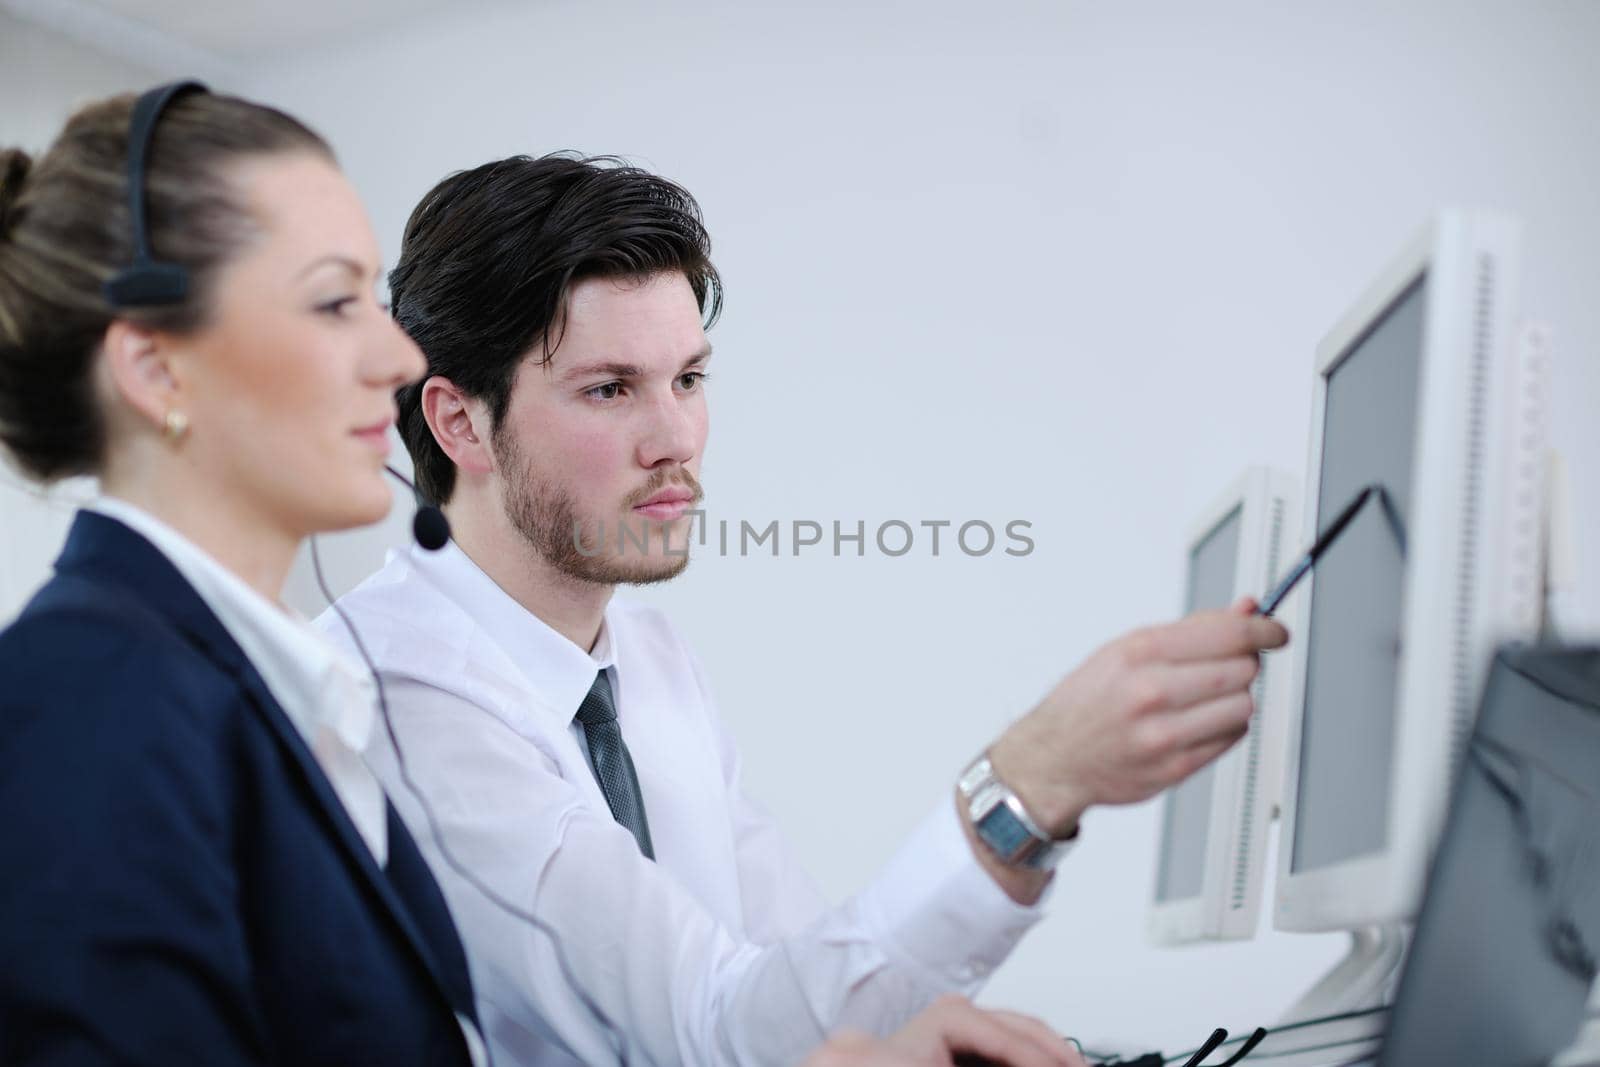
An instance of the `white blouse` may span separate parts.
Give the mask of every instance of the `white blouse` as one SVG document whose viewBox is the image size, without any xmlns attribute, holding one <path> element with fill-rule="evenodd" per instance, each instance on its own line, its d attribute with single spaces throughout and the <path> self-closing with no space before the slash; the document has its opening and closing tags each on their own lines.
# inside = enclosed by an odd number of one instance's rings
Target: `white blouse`
<svg viewBox="0 0 1600 1067">
<path fill-rule="evenodd" d="M 376 688 L 368 671 L 292 609 L 269 601 L 174 528 L 126 501 L 102 495 L 86 508 L 122 523 L 149 540 L 174 566 L 216 616 L 264 680 L 267 687 L 307 743 L 359 833 L 382 868 L 387 860 L 387 823 L 383 788 L 362 757 L 375 726 Z"/>
</svg>

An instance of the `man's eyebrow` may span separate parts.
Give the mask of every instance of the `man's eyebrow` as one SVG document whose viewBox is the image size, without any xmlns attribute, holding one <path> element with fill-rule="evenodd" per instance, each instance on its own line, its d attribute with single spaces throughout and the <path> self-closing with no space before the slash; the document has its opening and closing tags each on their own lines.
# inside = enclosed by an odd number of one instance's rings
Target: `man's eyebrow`
<svg viewBox="0 0 1600 1067">
<path fill-rule="evenodd" d="M 635 364 L 605 361 L 573 365 L 560 373 L 561 380 L 571 380 L 595 377 L 614 378 L 633 378 L 642 377 L 645 372 L 643 368 Z"/>
<path fill-rule="evenodd" d="M 687 359 L 681 367 L 685 370 L 698 364 L 706 362 L 711 357 L 713 350 L 711 345 L 708 342 L 702 349 Z"/>
<path fill-rule="evenodd" d="M 306 276 L 323 266 L 331 264 L 342 267 L 358 278 L 365 278 L 368 272 L 364 264 L 353 258 L 339 254 L 329 254 L 317 258 L 302 269 L 296 276 L 297 280 Z M 375 273 L 375 277 L 383 275 L 380 267 Z"/>
<path fill-rule="evenodd" d="M 558 376 L 563 381 L 597 378 L 616 378 L 623 379 L 645 377 L 646 371 L 641 365 L 612 361 L 599 361 L 581 364 L 576 364 L 561 371 Z M 709 359 L 712 350 L 709 344 L 682 363 L 683 370 L 692 367 Z"/>
</svg>

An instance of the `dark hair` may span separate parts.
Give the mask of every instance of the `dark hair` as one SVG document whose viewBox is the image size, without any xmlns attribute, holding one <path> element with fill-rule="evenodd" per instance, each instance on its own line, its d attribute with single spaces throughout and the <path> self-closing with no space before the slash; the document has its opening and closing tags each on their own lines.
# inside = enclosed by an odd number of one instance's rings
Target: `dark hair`
<svg viewBox="0 0 1600 1067">
<path fill-rule="evenodd" d="M 570 286 L 594 277 L 639 278 L 662 272 L 681 272 L 689 281 L 708 328 L 721 310 L 721 282 L 710 258 L 710 241 L 695 200 L 681 186 L 611 157 L 582 158 L 566 152 L 539 157 L 515 156 L 448 176 L 422 199 L 407 222 L 399 261 L 389 277 L 394 316 L 427 356 L 428 376 L 443 375 L 469 396 L 485 401 L 496 429 L 505 413 L 520 364 L 539 343 L 547 361 L 559 346 Z M 419 492 L 435 505 L 447 502 L 455 486 L 455 467 L 432 436 L 421 410 L 422 381 L 398 391 L 400 430 L 412 458 Z"/>
<path fill-rule="evenodd" d="M 25 472 L 42 481 L 98 471 L 105 448 L 105 422 L 94 396 L 90 371 L 107 327 L 117 317 L 173 333 L 193 331 L 208 320 L 216 274 L 258 226 L 229 180 L 228 166 L 250 156 L 305 150 L 332 160 L 332 152 L 320 137 L 282 112 L 233 97 L 189 92 L 163 111 L 147 156 L 147 221 L 154 256 L 188 268 L 190 295 L 177 305 L 135 309 L 115 309 L 102 294 L 102 283 L 133 261 L 126 172 L 129 128 L 135 95 L 121 95 L 92 104 L 73 114 L 52 146 L 36 163 L 21 149 L 0 150 L 0 442 Z"/>
</svg>

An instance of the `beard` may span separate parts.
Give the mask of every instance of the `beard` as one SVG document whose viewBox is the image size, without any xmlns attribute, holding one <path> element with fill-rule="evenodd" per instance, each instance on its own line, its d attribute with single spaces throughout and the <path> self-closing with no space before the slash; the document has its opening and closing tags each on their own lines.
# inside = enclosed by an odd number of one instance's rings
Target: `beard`
<svg viewBox="0 0 1600 1067">
<path fill-rule="evenodd" d="M 623 526 L 632 509 L 669 484 L 682 484 L 694 494 L 693 502 L 699 502 L 703 491 L 688 470 L 656 471 L 645 486 L 630 495 L 614 521 L 581 517 L 571 493 L 559 484 L 539 474 L 511 436 L 496 434 L 493 443 L 501 467 L 506 473 L 503 483 L 503 504 L 509 520 L 536 554 L 561 575 L 581 582 L 604 585 L 646 585 L 669 581 L 688 567 L 688 525 L 684 523 L 682 548 L 675 554 L 668 554 L 668 524 L 634 518 L 635 525 L 624 538 Z"/>
</svg>

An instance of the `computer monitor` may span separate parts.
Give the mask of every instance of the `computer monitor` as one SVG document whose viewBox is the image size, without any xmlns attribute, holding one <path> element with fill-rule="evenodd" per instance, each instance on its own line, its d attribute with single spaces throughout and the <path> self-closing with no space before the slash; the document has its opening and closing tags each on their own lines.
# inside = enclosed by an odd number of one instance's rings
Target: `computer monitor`
<svg viewBox="0 0 1600 1067">
<path fill-rule="evenodd" d="M 1242 743 L 1165 794 L 1156 881 L 1148 922 L 1150 938 L 1158 944 L 1249 938 L 1258 925 L 1268 831 L 1281 768 L 1282 718 L 1292 679 L 1283 656 L 1267 655 L 1252 690 L 1258 710 Z M 1264 467 L 1250 467 L 1195 520 L 1188 537 L 1185 612 L 1225 607 L 1243 595 L 1260 596 L 1285 566 L 1298 538 L 1299 513 L 1294 476 Z"/>
<path fill-rule="evenodd" d="M 1512 222 L 1484 214 L 1442 213 L 1381 273 L 1318 348 L 1307 486 L 1307 531 L 1319 531 L 1367 484 L 1382 487 L 1322 559 L 1297 596 L 1293 641 L 1298 700 L 1289 717 L 1282 829 L 1273 918 L 1277 929 L 1307 931 L 1370 928 L 1412 919 L 1444 814 L 1453 769 L 1469 735 L 1492 648 L 1501 641 L 1533 636 L 1539 617 L 1539 523 L 1542 434 L 1517 333 L 1518 237 Z"/>
<path fill-rule="evenodd" d="M 1600 847 L 1600 794 L 1594 769 L 1600 765 L 1600 647 L 1552 645 L 1507 647 L 1495 657 L 1467 759 L 1455 783 L 1451 808 L 1396 998 L 1380 1061 L 1385 1067 L 1411 1067 L 1421 1063 L 1550 1064 L 1576 1037 L 1589 999 L 1600 935 L 1600 867 L 1591 858 Z M 1600 1055 L 1592 1030 L 1570 1061 L 1593 1064 Z"/>
</svg>

